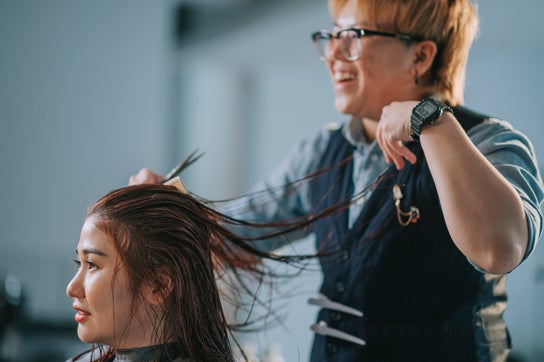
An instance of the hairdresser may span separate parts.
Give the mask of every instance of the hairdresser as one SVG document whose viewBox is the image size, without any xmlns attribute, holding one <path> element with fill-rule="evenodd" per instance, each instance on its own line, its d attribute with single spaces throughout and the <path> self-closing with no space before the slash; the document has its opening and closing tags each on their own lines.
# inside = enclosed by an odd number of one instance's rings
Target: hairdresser
<svg viewBox="0 0 544 362">
<path fill-rule="evenodd" d="M 324 129 L 300 143 L 273 174 L 255 188 L 269 192 L 243 198 L 232 205 L 233 215 L 250 220 L 274 221 L 323 214 L 336 209 L 330 217 L 316 220 L 307 231 L 314 234 L 324 276 L 319 295 L 309 301 L 321 307 L 316 322 L 311 328 L 315 333 L 310 361 L 505 361 L 512 345 L 503 317 L 506 306 L 505 276 L 530 256 L 541 234 L 543 189 L 532 144 L 529 139 L 506 122 L 465 108 L 463 98 L 466 65 L 470 48 L 478 29 L 478 18 L 471 0 L 329 0 L 333 29 L 315 32 L 312 37 L 331 76 L 337 111 L 351 116 L 348 122 Z M 131 179 L 131 183 L 150 182 L 160 177 L 145 169 Z M 269 249 L 292 241 L 283 238 Z M 311 182 L 298 183 L 310 175 Z"/>
</svg>

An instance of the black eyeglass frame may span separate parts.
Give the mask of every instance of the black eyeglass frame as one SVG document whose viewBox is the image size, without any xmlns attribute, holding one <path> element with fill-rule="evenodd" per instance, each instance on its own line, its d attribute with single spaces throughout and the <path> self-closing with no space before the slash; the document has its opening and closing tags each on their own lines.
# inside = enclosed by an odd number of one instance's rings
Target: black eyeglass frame
<svg viewBox="0 0 544 362">
<path fill-rule="evenodd" d="M 339 30 L 334 34 L 327 30 L 323 30 L 317 31 L 311 34 L 312 40 L 319 48 L 319 39 L 326 39 L 328 40 L 333 39 L 340 39 L 343 32 L 350 31 L 354 32 L 356 34 L 356 38 L 359 39 L 365 36 L 379 36 L 394 37 L 404 41 L 411 42 L 424 40 L 421 36 L 417 36 L 399 33 L 393 33 L 380 31 L 361 28 L 347 27 L 349 28 L 343 28 Z M 360 48 L 358 51 L 357 57 L 352 58 L 351 60 L 348 54 L 346 54 L 346 50 L 341 47 L 347 60 L 353 61 L 357 60 L 360 54 Z M 319 55 L 323 58 L 325 57 L 325 49 L 322 48 L 323 54 Z"/>
</svg>

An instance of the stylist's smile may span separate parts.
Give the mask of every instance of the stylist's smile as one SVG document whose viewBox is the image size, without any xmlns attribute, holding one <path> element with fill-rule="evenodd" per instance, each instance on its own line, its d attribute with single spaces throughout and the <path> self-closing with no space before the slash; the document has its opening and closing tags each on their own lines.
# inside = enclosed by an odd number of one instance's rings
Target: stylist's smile
<svg viewBox="0 0 544 362">
<path fill-rule="evenodd" d="M 335 71 L 334 76 L 335 81 L 340 82 L 342 82 L 355 79 L 355 75 L 351 73 L 343 72 L 336 72 Z"/>
</svg>

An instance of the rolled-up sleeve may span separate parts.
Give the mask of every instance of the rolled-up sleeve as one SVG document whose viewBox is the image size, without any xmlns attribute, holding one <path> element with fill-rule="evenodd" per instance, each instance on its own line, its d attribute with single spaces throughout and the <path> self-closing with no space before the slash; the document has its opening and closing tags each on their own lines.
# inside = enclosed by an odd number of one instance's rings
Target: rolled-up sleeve
<svg viewBox="0 0 544 362">
<path fill-rule="evenodd" d="M 542 234 L 542 213 L 541 206 L 544 196 L 543 186 L 533 145 L 526 135 L 516 130 L 507 122 L 495 119 L 489 119 L 469 130 L 468 134 L 472 141 L 492 165 L 508 180 L 518 193 L 522 201 L 526 217 L 529 237 L 526 251 L 523 260 L 525 260 L 530 256 Z"/>
</svg>

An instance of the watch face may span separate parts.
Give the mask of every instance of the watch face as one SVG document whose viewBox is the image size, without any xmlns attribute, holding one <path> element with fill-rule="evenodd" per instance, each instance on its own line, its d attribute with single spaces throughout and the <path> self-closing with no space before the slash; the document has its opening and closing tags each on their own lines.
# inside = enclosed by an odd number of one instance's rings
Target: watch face
<svg viewBox="0 0 544 362">
<path fill-rule="evenodd" d="M 429 102 L 423 102 L 417 110 L 420 115 L 424 118 L 426 118 L 432 115 L 435 111 L 437 107 L 433 104 Z"/>
</svg>

